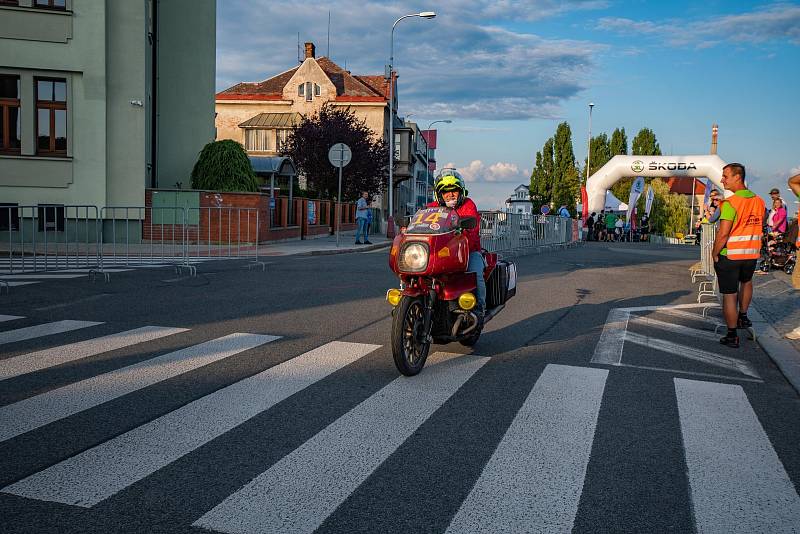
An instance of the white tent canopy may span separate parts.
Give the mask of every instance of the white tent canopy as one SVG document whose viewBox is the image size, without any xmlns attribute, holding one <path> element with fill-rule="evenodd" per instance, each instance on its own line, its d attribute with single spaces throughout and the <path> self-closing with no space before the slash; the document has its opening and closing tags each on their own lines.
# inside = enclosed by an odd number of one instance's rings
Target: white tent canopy
<svg viewBox="0 0 800 534">
<path fill-rule="evenodd" d="M 721 181 L 722 173 L 725 163 L 718 155 L 674 156 L 619 156 L 615 156 L 589 178 L 586 183 L 589 214 L 593 211 L 598 212 L 604 208 L 604 200 L 608 202 L 606 194 L 609 188 L 621 178 L 638 176 L 663 178 L 675 176 L 708 177 L 717 187 L 720 191 L 724 191 Z"/>
<path fill-rule="evenodd" d="M 603 209 L 606 211 L 611 211 L 620 212 L 627 211 L 629 205 L 619 200 L 610 190 L 606 192 L 606 196 L 605 205 Z"/>
</svg>

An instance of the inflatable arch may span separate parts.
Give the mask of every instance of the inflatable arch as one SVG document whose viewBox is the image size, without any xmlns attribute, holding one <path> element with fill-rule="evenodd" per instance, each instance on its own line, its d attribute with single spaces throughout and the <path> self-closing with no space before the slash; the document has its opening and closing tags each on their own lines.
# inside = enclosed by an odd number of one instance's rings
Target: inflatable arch
<svg viewBox="0 0 800 534">
<path fill-rule="evenodd" d="M 721 181 L 723 168 L 726 164 L 718 155 L 666 156 L 628 156 L 616 155 L 588 178 L 586 185 L 588 201 L 588 212 L 599 212 L 604 208 L 606 193 L 611 186 L 622 178 L 639 176 L 650 177 L 668 177 L 677 176 L 700 177 L 708 177 L 720 191 L 724 191 Z"/>
</svg>

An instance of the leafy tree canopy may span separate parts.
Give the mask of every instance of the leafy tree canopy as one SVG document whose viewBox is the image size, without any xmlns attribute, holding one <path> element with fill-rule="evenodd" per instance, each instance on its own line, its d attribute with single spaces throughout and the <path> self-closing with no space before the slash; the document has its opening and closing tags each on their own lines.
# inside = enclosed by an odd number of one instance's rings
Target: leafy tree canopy
<svg viewBox="0 0 800 534">
<path fill-rule="evenodd" d="M 204 190 L 223 191 L 252 192 L 257 191 L 258 182 L 249 159 L 242 145 L 234 140 L 222 140 L 212 142 L 205 145 L 200 154 L 191 174 L 192 188 Z"/>
<path fill-rule="evenodd" d="M 642 128 L 637 134 L 633 140 L 632 145 L 632 155 L 662 155 L 662 153 L 654 132 L 648 128 Z"/>
<path fill-rule="evenodd" d="M 287 141 L 286 148 L 281 154 L 292 158 L 299 172 L 306 176 L 309 188 L 318 192 L 321 198 L 334 198 L 338 193 L 338 169 L 332 166 L 328 159 L 328 152 L 331 146 L 340 142 L 347 144 L 352 152 L 352 160 L 343 170 L 342 191 L 342 199 L 353 200 L 358 198 L 363 190 L 373 196 L 381 192 L 387 179 L 388 146 L 381 140 L 376 139 L 364 120 L 359 120 L 351 109 L 335 107 L 325 104 L 316 115 L 303 116 Z"/>
<path fill-rule="evenodd" d="M 685 196 L 680 194 L 670 193 L 669 185 L 660 178 L 652 179 L 649 185 L 654 191 L 654 199 L 650 217 L 651 231 L 655 233 L 662 233 L 668 236 L 673 236 L 678 232 L 685 232 L 690 209 Z M 647 190 L 645 190 L 637 203 L 637 214 L 644 214 Z"/>
</svg>

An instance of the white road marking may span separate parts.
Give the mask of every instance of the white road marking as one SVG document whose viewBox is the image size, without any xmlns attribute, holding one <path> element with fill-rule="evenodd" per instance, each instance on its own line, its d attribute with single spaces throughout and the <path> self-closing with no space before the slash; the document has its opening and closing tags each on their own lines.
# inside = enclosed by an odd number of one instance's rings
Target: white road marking
<svg viewBox="0 0 800 534">
<path fill-rule="evenodd" d="M 618 365 L 621 361 L 624 344 L 627 332 L 627 325 L 630 314 L 628 311 L 616 308 L 609 311 L 603 331 L 594 352 L 591 362 L 595 363 L 611 365 Z"/>
<path fill-rule="evenodd" d="M 250 533 L 279 532 L 283 534 L 312 532 L 422 424 L 490 359 L 482 357 L 442 354 L 432 355 L 426 369 L 414 378 L 399 377 L 347 413 L 197 520 L 193 525 L 229 533 Z"/>
<path fill-rule="evenodd" d="M 702 533 L 742 533 L 759 532 L 782 533 L 797 532 L 800 525 L 800 498 L 741 387 L 736 385 L 696 381 L 675 378 L 674 380 L 697 532 Z"/>
<path fill-rule="evenodd" d="M 718 374 L 684 370 L 632 364 L 624 363 L 625 362 L 619 364 L 620 367 L 626 367 L 645 370 L 662 372 L 666 372 L 674 374 L 682 374 L 696 376 L 706 378 L 710 378 L 726 380 L 732 380 L 759 383 L 764 383 L 762 379 L 751 378 L 728 375 L 722 375 Z"/>
<path fill-rule="evenodd" d="M 0 381 L 41 370 L 50 367 L 92 356 L 124 347 L 153 340 L 178 333 L 188 331 L 183 328 L 171 328 L 152 326 L 147 326 L 88 340 L 60 346 L 26 354 L 0 361 Z"/>
<path fill-rule="evenodd" d="M 0 322 L 3 322 L 15 320 L 25 318 L 21 316 L 5 315 L 0 315 Z"/>
<path fill-rule="evenodd" d="M 97 271 L 99 269 L 91 269 L 87 268 L 85 269 L 64 269 L 56 271 L 59 273 L 89 273 L 93 271 Z M 128 272 L 133 270 L 132 268 L 128 269 L 122 268 L 107 268 L 102 270 L 104 272 L 113 273 Z"/>
<path fill-rule="evenodd" d="M 16 287 L 30 285 L 37 284 L 41 282 L 39 281 L 11 281 L 6 283 L 10 287 Z M 1 275 L 0 279 L 2 279 Z"/>
<path fill-rule="evenodd" d="M 608 371 L 604 369 L 584 368 L 550 364 L 546 368 L 523 404 L 472 490 L 451 522 L 447 533 L 498 532 L 571 532 L 580 500 Z"/>
<path fill-rule="evenodd" d="M 666 305 L 646 306 L 619 308 L 620 310 L 631 312 L 645 311 L 680 310 L 698 308 L 719 308 L 719 304 L 709 303 L 687 303 L 689 304 Z"/>
<path fill-rule="evenodd" d="M 101 322 L 64 320 L 1 332 L 0 333 L 0 345 L 4 344 L 17 342 L 66 332 L 102 324 Z"/>
<path fill-rule="evenodd" d="M 223 434 L 307 387 L 380 347 L 379 345 L 341 342 L 331 342 L 206 396 L 113 439 L 22 480 L 1 491 L 36 499 L 86 507 L 91 507 Z"/>
<path fill-rule="evenodd" d="M 696 329 L 677 324 L 661 321 L 647 316 L 643 317 L 633 316 L 629 320 L 629 324 L 632 323 L 667 331 L 687 336 L 691 336 L 697 338 L 717 342 L 720 336 L 711 331 Z"/>
<path fill-rule="evenodd" d="M 0 408 L 0 441 L 6 440 L 146 387 L 278 339 L 276 336 L 240 333 L 235 333 L 176 351 L 148 360 L 46 392 Z"/>
<path fill-rule="evenodd" d="M 70 279 L 84 277 L 86 276 L 82 274 L 64 274 L 42 273 L 30 273 L 26 274 L 3 274 L 2 278 L 6 280 L 24 280 L 47 279 Z"/>
<path fill-rule="evenodd" d="M 735 358 L 730 357 L 684 345 L 679 344 L 664 340 L 650 337 L 631 332 L 628 332 L 626 338 L 628 342 L 649 348 L 669 353 L 678 356 L 733 371 L 739 372 L 745 375 L 760 379 L 760 376 L 749 362 Z"/>
<path fill-rule="evenodd" d="M 696 314 L 675 309 L 656 309 L 655 312 L 675 317 L 688 319 L 710 324 L 716 327 L 724 326 L 722 323 L 712 318 L 706 317 Z"/>
</svg>

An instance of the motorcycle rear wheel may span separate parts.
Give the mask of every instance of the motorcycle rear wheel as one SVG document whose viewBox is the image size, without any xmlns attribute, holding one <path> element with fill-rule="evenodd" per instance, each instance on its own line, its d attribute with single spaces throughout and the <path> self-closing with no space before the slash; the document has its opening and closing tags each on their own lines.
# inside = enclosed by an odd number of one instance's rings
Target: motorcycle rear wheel
<svg viewBox="0 0 800 534">
<path fill-rule="evenodd" d="M 424 366 L 430 347 L 430 341 L 424 341 L 429 333 L 422 331 L 424 327 L 424 306 L 423 299 L 404 296 L 396 309 L 393 317 L 391 343 L 394 362 L 399 372 L 406 376 L 413 376 L 419 373 Z"/>
</svg>

